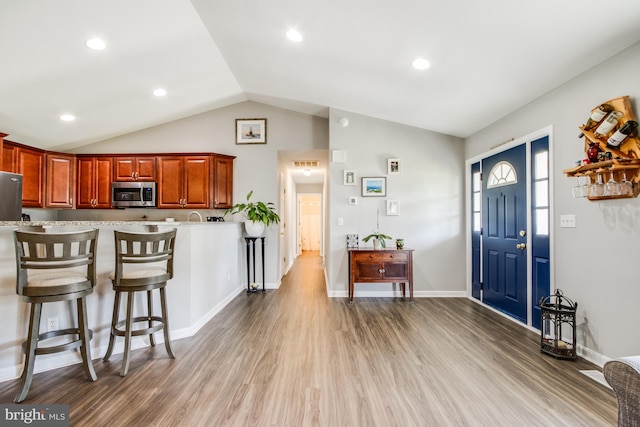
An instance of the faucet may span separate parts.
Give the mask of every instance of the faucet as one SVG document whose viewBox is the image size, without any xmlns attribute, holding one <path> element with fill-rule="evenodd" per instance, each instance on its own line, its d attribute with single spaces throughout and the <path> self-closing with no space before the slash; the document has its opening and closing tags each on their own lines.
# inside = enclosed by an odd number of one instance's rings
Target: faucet
<svg viewBox="0 0 640 427">
<path fill-rule="evenodd" d="M 193 214 L 197 215 L 199 219 L 200 222 L 203 222 L 203 219 L 200 213 L 196 211 L 191 211 L 188 215 L 187 222 L 190 222 L 190 219 Z"/>
</svg>

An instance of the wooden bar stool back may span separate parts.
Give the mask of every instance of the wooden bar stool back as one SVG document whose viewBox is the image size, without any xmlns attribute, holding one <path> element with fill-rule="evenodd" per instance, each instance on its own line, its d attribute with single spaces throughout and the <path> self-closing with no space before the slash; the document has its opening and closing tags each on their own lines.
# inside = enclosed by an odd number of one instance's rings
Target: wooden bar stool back
<svg viewBox="0 0 640 427">
<path fill-rule="evenodd" d="M 14 399 L 16 403 L 23 401 L 27 396 L 32 380 L 36 355 L 55 353 L 79 348 L 86 376 L 93 382 L 97 379 L 92 363 L 89 342 L 93 335 L 87 324 L 86 296 L 91 294 L 96 284 L 95 255 L 98 229 L 76 232 L 54 233 L 15 230 L 14 236 L 17 270 L 17 294 L 23 297 L 23 300 L 31 305 L 30 310 L 28 337 L 22 346 L 25 357 L 25 362 L 20 380 L 20 388 Z M 40 323 L 43 303 L 76 300 L 77 314 L 77 326 L 40 334 Z M 73 336 L 72 340 L 47 346 L 39 345 L 41 341 L 66 335 Z"/>
<path fill-rule="evenodd" d="M 124 337 L 124 351 L 120 375 L 125 377 L 129 368 L 131 340 L 132 336 L 139 336 L 148 335 L 151 346 L 155 346 L 154 333 L 163 330 L 165 348 L 170 358 L 175 358 L 171 345 L 170 339 L 165 287 L 167 283 L 173 276 L 174 249 L 176 229 L 164 232 L 151 232 L 143 233 L 115 231 L 115 249 L 116 259 L 115 270 L 111 275 L 115 295 L 110 338 L 108 348 L 103 360 L 107 361 L 113 352 L 115 337 L 120 336 Z M 145 315 L 134 316 L 134 293 L 147 291 L 147 311 Z M 161 316 L 153 315 L 152 292 L 155 288 L 159 290 L 161 312 Z M 126 313 L 124 319 L 120 320 L 119 314 L 121 295 L 124 291 L 127 295 Z M 132 329 L 135 323 L 147 323 L 145 328 Z"/>
</svg>

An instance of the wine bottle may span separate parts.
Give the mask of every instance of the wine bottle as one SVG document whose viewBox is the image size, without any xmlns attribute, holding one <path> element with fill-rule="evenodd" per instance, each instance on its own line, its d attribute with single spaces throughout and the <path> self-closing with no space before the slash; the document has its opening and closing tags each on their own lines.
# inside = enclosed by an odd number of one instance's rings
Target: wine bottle
<svg viewBox="0 0 640 427">
<path fill-rule="evenodd" d="M 616 148 L 620 146 L 624 142 L 626 138 L 636 133 L 638 128 L 638 122 L 632 120 L 628 120 L 607 140 L 607 146 Z"/>
<path fill-rule="evenodd" d="M 605 103 L 600 105 L 594 110 L 584 126 L 582 130 L 590 130 L 594 128 L 605 118 L 607 114 L 613 111 L 613 107 L 610 105 Z M 583 137 L 585 133 L 580 133 L 579 138 Z"/>
<path fill-rule="evenodd" d="M 623 113 L 618 111 L 612 111 L 602 122 L 594 132 L 594 136 L 598 138 L 606 136 L 618 125 L 618 121 L 623 115 Z"/>
</svg>

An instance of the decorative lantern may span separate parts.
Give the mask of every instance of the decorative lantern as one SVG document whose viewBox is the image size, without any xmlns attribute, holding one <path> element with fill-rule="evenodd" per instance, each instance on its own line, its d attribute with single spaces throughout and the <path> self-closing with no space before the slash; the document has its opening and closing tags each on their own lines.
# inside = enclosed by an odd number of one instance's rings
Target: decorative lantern
<svg viewBox="0 0 640 427">
<path fill-rule="evenodd" d="M 541 352 L 548 354 L 557 358 L 568 359 L 576 359 L 576 317 L 577 304 L 565 297 L 560 289 L 556 289 L 555 295 L 544 297 L 540 300 L 539 304 L 541 311 Z"/>
</svg>

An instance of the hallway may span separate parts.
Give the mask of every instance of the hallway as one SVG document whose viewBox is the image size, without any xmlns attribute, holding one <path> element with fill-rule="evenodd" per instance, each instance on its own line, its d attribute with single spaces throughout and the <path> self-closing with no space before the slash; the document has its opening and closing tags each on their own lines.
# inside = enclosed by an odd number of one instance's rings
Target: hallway
<svg viewBox="0 0 640 427">
<path fill-rule="evenodd" d="M 252 294 L 241 293 L 192 338 L 173 341 L 177 359 L 168 360 L 162 346 L 134 351 L 128 376 L 122 379 L 118 374 L 120 355 L 116 355 L 108 362 L 93 360 L 99 378 L 95 383 L 86 382 L 80 364 L 36 375 L 26 403 L 67 403 L 71 405 L 71 425 L 78 426 L 415 426 L 615 426 L 616 406 L 612 392 L 577 371 L 595 367 L 583 361 L 559 361 L 539 353 L 539 336 L 469 300 L 445 298 L 421 298 L 414 305 L 399 298 L 357 298 L 352 306 L 345 298 L 327 298 L 319 253 L 304 251 L 282 282 L 280 289 Z M 0 403 L 10 403 L 18 380 L 0 383 Z"/>
</svg>

